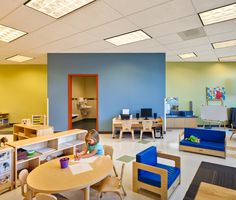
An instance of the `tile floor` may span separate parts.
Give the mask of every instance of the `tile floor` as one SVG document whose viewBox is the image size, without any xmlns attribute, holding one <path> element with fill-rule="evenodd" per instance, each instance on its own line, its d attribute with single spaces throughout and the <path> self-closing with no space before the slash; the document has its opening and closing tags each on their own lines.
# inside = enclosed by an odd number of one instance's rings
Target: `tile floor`
<svg viewBox="0 0 236 200">
<path fill-rule="evenodd" d="M 132 142 L 130 137 L 128 135 L 120 142 L 116 139 L 112 139 L 110 135 L 101 135 L 101 140 L 102 144 L 106 144 L 114 146 L 114 162 L 119 175 L 122 162 L 117 160 L 120 157 L 124 155 L 135 157 L 136 153 L 139 152 L 152 145 L 157 146 L 158 150 L 169 153 L 181 156 L 181 174 L 181 185 L 177 187 L 177 188 L 170 198 L 170 200 L 181 200 L 184 196 L 199 166 L 201 161 L 205 161 L 230 166 L 236 167 L 236 136 L 230 141 L 226 144 L 231 147 L 227 152 L 227 157 L 226 159 L 210 156 L 190 153 L 184 152 L 179 152 L 178 147 L 178 135 L 182 130 L 169 130 L 163 139 L 157 139 L 153 143 L 152 139 L 146 136 L 144 140 L 150 141 L 148 144 L 138 143 L 138 134 L 136 141 Z M 124 182 L 124 186 L 126 190 L 127 194 L 126 200 L 146 200 L 159 199 L 157 195 L 146 191 L 142 191 L 138 194 L 132 192 L 132 162 L 128 162 L 125 167 Z M 18 200 L 22 199 L 20 192 L 20 188 L 0 195 L 0 200 Z M 70 200 L 78 200 L 83 199 L 83 193 L 80 191 L 74 191 L 72 192 L 62 193 Z M 103 195 L 103 200 L 117 200 L 120 198 L 115 195 L 107 193 Z M 97 199 L 95 191 L 91 190 L 91 195 L 90 193 L 91 200 Z M 227 134 L 227 139 L 228 141 L 231 134 Z M 166 163 L 165 159 L 159 161 Z M 11 139 L 9 135 L 9 139 Z"/>
</svg>

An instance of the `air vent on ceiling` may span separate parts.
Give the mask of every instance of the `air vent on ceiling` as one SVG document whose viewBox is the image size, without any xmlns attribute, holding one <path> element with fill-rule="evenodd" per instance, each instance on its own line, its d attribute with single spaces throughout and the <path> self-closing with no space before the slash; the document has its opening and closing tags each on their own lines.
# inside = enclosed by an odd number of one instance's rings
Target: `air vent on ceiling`
<svg viewBox="0 0 236 200">
<path fill-rule="evenodd" d="M 198 38 L 206 36 L 204 29 L 201 27 L 199 28 L 191 29 L 186 31 L 180 32 L 177 34 L 184 40 L 189 40 Z"/>
</svg>

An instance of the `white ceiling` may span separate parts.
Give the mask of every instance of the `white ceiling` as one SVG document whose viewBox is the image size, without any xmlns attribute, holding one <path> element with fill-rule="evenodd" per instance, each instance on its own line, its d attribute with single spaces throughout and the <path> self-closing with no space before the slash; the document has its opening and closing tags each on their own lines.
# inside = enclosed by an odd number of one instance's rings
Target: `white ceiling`
<svg viewBox="0 0 236 200">
<path fill-rule="evenodd" d="M 236 47 L 231 47 L 219 49 L 214 49 L 210 43 L 233 39 L 236 39 L 236 19 L 207 26 L 203 26 L 199 18 L 197 13 L 236 2 L 235 0 L 98 0 L 59 19 L 55 19 L 42 13 L 25 6 L 24 3 L 28 0 L 9 0 L 5 1 L 0 1 L 0 24 L 4 25 L 27 32 L 28 34 L 10 43 L 0 42 L 0 64 L 14 64 L 4 59 L 17 54 L 34 57 L 34 59 L 24 62 L 23 64 L 47 64 L 47 53 L 65 53 L 107 52 L 105 53 L 120 52 L 165 52 L 167 61 L 182 61 L 177 55 L 182 53 L 195 52 L 198 57 L 187 59 L 187 61 L 218 61 L 218 57 L 236 55 Z M 133 31 L 138 29 L 142 29 L 153 38 L 152 39 L 124 45 L 117 47 L 105 41 L 103 39 Z M 183 41 L 177 33 L 199 27 L 203 27 L 207 36 L 191 40 Z"/>
</svg>

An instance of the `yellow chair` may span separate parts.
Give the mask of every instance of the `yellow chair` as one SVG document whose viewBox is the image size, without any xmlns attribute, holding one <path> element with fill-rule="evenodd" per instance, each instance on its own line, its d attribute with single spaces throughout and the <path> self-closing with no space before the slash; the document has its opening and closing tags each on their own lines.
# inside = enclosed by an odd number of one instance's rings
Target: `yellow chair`
<svg viewBox="0 0 236 200">
<path fill-rule="evenodd" d="M 40 193 L 36 194 L 35 198 L 36 196 L 36 200 L 56 200 L 58 199 L 54 196 L 50 194 L 49 194 Z"/>
<path fill-rule="evenodd" d="M 21 170 L 19 174 L 19 178 L 21 189 L 21 193 L 23 197 L 23 200 L 27 200 L 28 192 L 27 184 L 26 180 L 29 173 L 27 169 L 22 169 L 24 170 Z"/>
<path fill-rule="evenodd" d="M 120 138 L 119 136 L 120 141 L 121 141 L 123 134 L 123 132 L 130 132 L 132 136 L 132 140 L 134 141 L 134 130 L 132 128 L 132 124 L 130 120 L 122 120 L 122 127 L 120 131 Z"/>
<path fill-rule="evenodd" d="M 97 192 L 98 190 L 98 198 L 99 200 L 102 196 L 102 193 L 108 192 L 112 192 L 118 194 L 121 200 L 123 199 L 121 192 L 122 189 L 124 196 L 126 196 L 127 195 L 124 189 L 122 182 L 124 171 L 125 164 L 123 162 L 122 166 L 120 178 L 119 178 L 116 176 L 109 176 L 104 179 L 98 184 L 97 184 L 92 188 L 95 189 Z"/>
<path fill-rule="evenodd" d="M 155 141 L 154 130 L 152 127 L 153 127 L 153 121 L 149 120 L 144 120 L 142 123 L 143 128 L 141 129 L 140 136 L 140 140 L 142 140 L 143 132 L 151 132 L 152 134 L 153 141 Z"/>
</svg>

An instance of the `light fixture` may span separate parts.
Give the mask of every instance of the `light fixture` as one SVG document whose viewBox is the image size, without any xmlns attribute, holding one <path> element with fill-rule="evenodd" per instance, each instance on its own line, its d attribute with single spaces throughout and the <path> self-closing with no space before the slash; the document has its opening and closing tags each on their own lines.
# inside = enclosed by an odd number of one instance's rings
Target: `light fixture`
<svg viewBox="0 0 236 200">
<path fill-rule="evenodd" d="M 16 55 L 8 58 L 6 58 L 6 60 L 11 61 L 20 62 L 24 62 L 32 59 L 34 58 L 20 55 Z"/>
<path fill-rule="evenodd" d="M 193 52 L 190 53 L 180 54 L 177 55 L 182 59 L 185 59 L 197 57 L 197 55 Z"/>
<path fill-rule="evenodd" d="M 0 25 L 0 41 L 6 42 L 10 42 L 26 34 L 28 33 L 15 29 L 2 25 Z"/>
<path fill-rule="evenodd" d="M 143 31 L 142 30 L 138 30 L 136 31 L 135 31 L 127 33 L 120 35 L 105 39 L 104 40 L 113 44 L 117 46 L 123 45 L 126 44 L 135 42 L 144 40 L 149 39 L 152 37 L 150 36 Z"/>
<path fill-rule="evenodd" d="M 55 18 L 59 18 L 69 13 L 86 5 L 96 0 L 29 0 L 29 1 L 25 3 L 25 5 L 41 12 Z"/>
<path fill-rule="evenodd" d="M 212 24 L 229 20 L 234 19 L 236 18 L 236 3 L 229 5 L 214 9 L 200 13 L 199 12 L 199 17 L 201 18 L 203 25 L 207 25 Z"/>
<path fill-rule="evenodd" d="M 224 62 L 224 61 L 228 62 L 226 61 L 231 62 L 235 62 L 236 60 L 236 55 L 232 56 L 223 57 L 219 58 L 219 60 Z"/>
<path fill-rule="evenodd" d="M 227 47 L 236 46 L 236 39 L 232 40 L 225 41 L 213 43 L 212 44 L 215 49 L 219 48 L 223 48 Z"/>
</svg>

